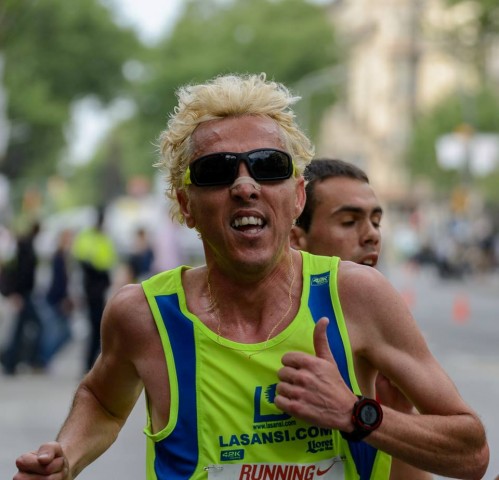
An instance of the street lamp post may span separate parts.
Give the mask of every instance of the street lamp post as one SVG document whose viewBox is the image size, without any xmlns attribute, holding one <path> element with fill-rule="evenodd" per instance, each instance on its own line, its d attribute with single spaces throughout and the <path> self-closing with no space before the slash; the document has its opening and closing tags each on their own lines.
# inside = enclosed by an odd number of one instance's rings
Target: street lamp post
<svg viewBox="0 0 499 480">
<path fill-rule="evenodd" d="M 458 170 L 461 174 L 461 184 L 455 193 L 462 195 L 462 205 L 465 209 L 472 183 L 473 177 L 478 176 L 484 176 L 492 172 L 499 165 L 499 135 L 491 133 L 477 133 L 470 124 L 462 124 L 457 126 L 453 133 L 443 135 L 438 138 L 435 144 L 438 163 L 443 168 L 449 170 Z"/>
</svg>

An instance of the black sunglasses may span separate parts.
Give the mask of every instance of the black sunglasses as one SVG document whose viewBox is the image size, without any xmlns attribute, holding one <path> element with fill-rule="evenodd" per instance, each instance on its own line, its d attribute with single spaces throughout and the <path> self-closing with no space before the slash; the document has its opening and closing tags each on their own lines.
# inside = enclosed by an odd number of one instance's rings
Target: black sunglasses
<svg viewBox="0 0 499 480">
<path fill-rule="evenodd" d="M 237 177 L 241 160 L 244 161 L 252 177 L 257 181 L 275 181 L 289 179 L 294 172 L 294 166 L 290 155 L 286 152 L 280 150 L 267 148 L 262 148 L 243 153 L 221 152 L 210 154 L 199 158 L 189 165 L 184 177 L 184 185 L 193 184 L 197 186 L 206 186 L 229 185 L 233 183 Z"/>
</svg>

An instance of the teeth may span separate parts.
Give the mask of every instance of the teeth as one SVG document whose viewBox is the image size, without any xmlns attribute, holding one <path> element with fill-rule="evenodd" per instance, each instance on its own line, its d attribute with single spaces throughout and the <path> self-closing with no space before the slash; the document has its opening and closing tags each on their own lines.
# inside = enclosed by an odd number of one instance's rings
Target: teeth
<svg viewBox="0 0 499 480">
<path fill-rule="evenodd" d="M 371 266 L 373 265 L 373 261 L 371 260 L 367 260 L 363 262 L 364 265 Z"/>
<path fill-rule="evenodd" d="M 250 217 L 243 217 L 235 219 L 233 223 L 233 226 L 237 228 L 238 227 L 248 225 L 256 225 L 261 226 L 263 223 L 262 219 L 252 216 L 248 216 Z"/>
</svg>

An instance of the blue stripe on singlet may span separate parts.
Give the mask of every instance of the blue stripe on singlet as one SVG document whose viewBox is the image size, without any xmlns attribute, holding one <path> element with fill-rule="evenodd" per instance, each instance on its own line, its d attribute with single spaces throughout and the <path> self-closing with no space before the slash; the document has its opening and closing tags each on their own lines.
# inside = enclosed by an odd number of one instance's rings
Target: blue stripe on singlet
<svg viewBox="0 0 499 480">
<path fill-rule="evenodd" d="M 177 422 L 171 434 L 163 440 L 156 443 L 155 468 L 158 480 L 184 480 L 192 476 L 197 466 L 198 460 L 197 416 L 196 397 L 196 358 L 193 323 L 181 313 L 177 295 L 162 295 L 155 298 L 169 338 L 174 358 L 174 362 L 177 374 L 179 399 L 178 416 Z"/>
<path fill-rule="evenodd" d="M 309 308 L 316 324 L 321 317 L 328 317 L 329 321 L 327 332 L 329 343 L 340 372 L 346 384 L 352 390 L 349 376 L 345 350 L 340 333 L 331 299 L 330 288 L 330 276 L 328 272 L 323 274 L 311 275 L 311 279 L 309 299 Z"/>
<path fill-rule="evenodd" d="M 330 347 L 343 379 L 349 388 L 353 391 L 348 372 L 348 367 L 345 350 L 332 303 L 330 289 L 330 273 L 323 273 L 316 275 L 311 275 L 310 280 L 309 308 L 316 324 L 321 317 L 327 317 L 329 321 L 327 332 Z M 378 450 L 366 443 L 362 442 L 348 442 L 351 453 L 361 480 L 370 480 L 373 467 L 377 451 Z"/>
</svg>

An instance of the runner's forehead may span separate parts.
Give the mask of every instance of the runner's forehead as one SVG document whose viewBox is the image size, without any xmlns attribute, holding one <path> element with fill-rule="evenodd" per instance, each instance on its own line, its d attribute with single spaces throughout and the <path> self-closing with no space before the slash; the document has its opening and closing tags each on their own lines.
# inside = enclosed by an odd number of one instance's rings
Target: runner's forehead
<svg viewBox="0 0 499 480">
<path fill-rule="evenodd" d="M 200 124 L 194 132 L 192 137 L 193 151 L 192 160 L 211 153 L 224 152 L 234 152 L 238 153 L 245 152 L 262 148 L 273 148 L 281 150 L 285 150 L 285 143 L 282 137 L 280 128 L 276 122 L 268 117 L 245 116 L 241 117 L 233 117 L 208 121 Z"/>
</svg>

